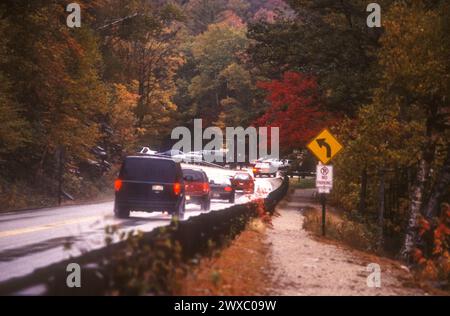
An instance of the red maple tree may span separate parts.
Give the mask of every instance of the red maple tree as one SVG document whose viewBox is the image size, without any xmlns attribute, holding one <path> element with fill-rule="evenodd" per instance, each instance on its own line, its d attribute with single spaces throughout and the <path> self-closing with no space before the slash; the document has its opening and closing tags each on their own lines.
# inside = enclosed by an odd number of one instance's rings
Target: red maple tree
<svg viewBox="0 0 450 316">
<path fill-rule="evenodd" d="M 288 152 L 305 146 L 308 141 L 330 122 L 328 113 L 324 112 L 319 109 L 318 91 L 318 84 L 314 78 L 298 72 L 286 72 L 281 80 L 273 80 L 269 82 L 258 82 L 258 87 L 267 91 L 266 100 L 271 104 L 263 116 L 256 120 L 255 125 L 260 126 L 275 127 L 280 127 L 280 150 L 283 152 Z"/>
</svg>

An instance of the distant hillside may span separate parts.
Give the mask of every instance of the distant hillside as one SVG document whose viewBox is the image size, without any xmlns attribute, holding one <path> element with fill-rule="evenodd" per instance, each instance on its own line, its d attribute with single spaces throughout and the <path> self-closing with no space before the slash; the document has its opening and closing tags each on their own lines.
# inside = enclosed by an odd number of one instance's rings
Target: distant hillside
<svg viewBox="0 0 450 316">
<path fill-rule="evenodd" d="M 236 16 L 246 23 L 255 20 L 265 20 L 272 21 L 279 15 L 289 15 L 293 12 L 284 0 L 190 0 L 179 2 L 193 18 L 191 22 L 194 26 L 193 28 L 196 32 L 205 30 L 207 25 L 215 23 L 225 19 L 229 19 L 232 16 Z"/>
</svg>

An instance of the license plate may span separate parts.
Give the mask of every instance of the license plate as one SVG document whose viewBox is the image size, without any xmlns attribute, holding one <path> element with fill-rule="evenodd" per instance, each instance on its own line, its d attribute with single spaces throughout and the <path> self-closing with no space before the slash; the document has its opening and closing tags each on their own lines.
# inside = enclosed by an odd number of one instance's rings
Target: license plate
<svg viewBox="0 0 450 316">
<path fill-rule="evenodd" d="M 220 194 L 216 193 L 212 195 L 214 196 L 213 197 L 217 198 L 220 197 Z"/>
<path fill-rule="evenodd" d="M 164 190 L 164 187 L 161 185 L 153 185 L 152 188 L 153 191 L 155 191 L 159 192 Z"/>
</svg>

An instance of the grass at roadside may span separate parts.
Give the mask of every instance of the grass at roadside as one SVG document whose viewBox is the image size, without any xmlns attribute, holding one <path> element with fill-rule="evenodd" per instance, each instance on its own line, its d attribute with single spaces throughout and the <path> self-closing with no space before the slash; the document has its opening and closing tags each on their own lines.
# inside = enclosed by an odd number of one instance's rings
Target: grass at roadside
<svg viewBox="0 0 450 316">
<path fill-rule="evenodd" d="M 55 179 L 43 178 L 40 183 L 36 184 L 29 183 L 22 181 L 10 182 L 0 179 L 0 212 L 18 211 L 29 209 L 35 209 L 58 206 L 58 183 Z M 108 175 L 98 179 L 80 179 L 68 176 L 64 179 L 63 186 L 63 190 L 69 194 L 73 200 L 71 200 L 66 197 L 62 197 L 62 205 L 73 205 L 102 202 L 112 200 L 114 196 L 113 184 L 113 175 Z"/>
<path fill-rule="evenodd" d="M 326 219 L 326 234 L 327 238 L 334 239 L 343 242 L 348 245 L 357 249 L 365 251 L 376 251 L 376 234 L 361 223 L 356 222 L 349 219 L 344 214 L 340 214 L 332 212 L 327 212 Z M 303 225 L 304 229 L 313 233 L 314 235 L 321 236 L 322 232 L 322 215 L 320 210 L 315 208 L 309 208 L 304 211 L 304 220 Z"/>
<path fill-rule="evenodd" d="M 231 244 L 230 246 L 217 253 L 211 258 L 204 258 L 200 260 L 196 266 L 191 266 L 190 270 L 184 278 L 179 281 L 179 289 L 177 295 L 199 296 L 200 295 L 235 295 L 239 296 L 244 295 L 268 295 L 267 290 L 269 287 L 267 273 L 267 261 L 268 247 L 264 242 L 263 238 L 266 225 L 258 219 L 251 222 L 246 230 L 239 235 Z"/>
<path fill-rule="evenodd" d="M 299 189 L 306 189 L 315 188 L 315 178 L 290 178 L 289 181 L 290 188 Z"/>
</svg>

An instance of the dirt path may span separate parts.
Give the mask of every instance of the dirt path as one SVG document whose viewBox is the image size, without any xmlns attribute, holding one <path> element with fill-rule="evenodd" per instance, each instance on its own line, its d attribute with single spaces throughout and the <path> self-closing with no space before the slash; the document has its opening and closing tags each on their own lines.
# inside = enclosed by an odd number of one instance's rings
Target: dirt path
<svg viewBox="0 0 450 316">
<path fill-rule="evenodd" d="M 303 220 L 301 209 L 307 206 L 316 206 L 311 199 L 313 190 L 297 190 L 278 206 L 277 210 L 280 215 L 273 220 L 274 228 L 267 231 L 267 237 L 266 241 L 269 245 L 269 263 L 272 269 L 271 276 L 273 287 L 269 292 L 274 295 L 425 295 L 426 293 L 420 289 L 407 286 L 413 284 L 410 273 L 405 271 L 398 262 L 370 255 L 334 244 L 323 241 L 318 241 L 302 228 Z M 366 267 L 371 263 L 377 263 L 381 268 L 381 288 L 371 288 L 367 286 L 367 278 L 370 274 Z"/>
</svg>

